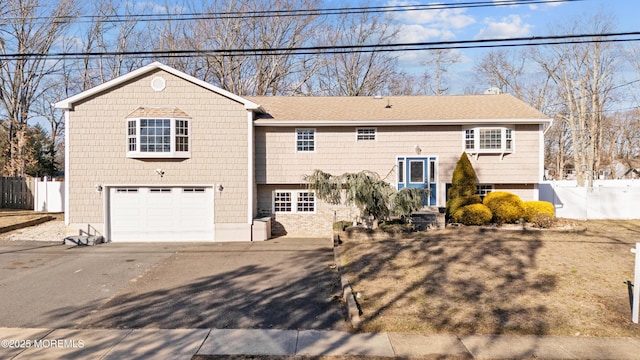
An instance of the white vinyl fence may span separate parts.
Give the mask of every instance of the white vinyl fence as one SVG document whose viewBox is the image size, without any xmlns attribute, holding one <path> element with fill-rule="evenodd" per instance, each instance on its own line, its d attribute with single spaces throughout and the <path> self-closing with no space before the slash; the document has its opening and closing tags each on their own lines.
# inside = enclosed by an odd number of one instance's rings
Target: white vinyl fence
<svg viewBox="0 0 640 360">
<path fill-rule="evenodd" d="M 563 181 L 548 181 L 540 183 L 539 190 L 539 198 L 544 201 L 548 201 L 554 204 L 557 217 L 573 219 L 640 219 L 640 180 L 595 180 L 592 188 L 578 187 L 576 181 L 565 180 Z"/>
<path fill-rule="evenodd" d="M 34 205 L 34 211 L 49 212 L 64 212 L 64 202 L 65 198 L 64 193 L 64 182 L 46 179 L 42 180 L 35 178 Z"/>
</svg>

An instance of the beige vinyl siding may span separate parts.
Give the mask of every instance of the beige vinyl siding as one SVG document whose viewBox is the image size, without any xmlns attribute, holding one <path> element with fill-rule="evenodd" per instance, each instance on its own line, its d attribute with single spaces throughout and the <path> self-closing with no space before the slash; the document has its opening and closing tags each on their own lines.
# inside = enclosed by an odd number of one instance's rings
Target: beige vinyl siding
<svg viewBox="0 0 640 360">
<path fill-rule="evenodd" d="M 356 141 L 356 127 L 316 127 L 316 141 L 315 152 L 311 153 L 295 152 L 295 128 L 283 127 L 256 127 L 256 180 L 257 184 L 274 183 L 301 183 L 303 174 L 310 174 L 315 168 L 334 174 L 367 170 L 373 171 L 395 185 L 395 164 L 397 156 L 408 156 L 415 155 L 414 145 L 419 145 L 422 149 L 422 155 L 438 155 L 441 168 L 449 168 L 454 164 L 461 153 L 460 126 L 412 126 L 400 127 L 376 126 L 376 141 Z"/>
<path fill-rule="evenodd" d="M 397 156 L 416 156 L 415 148 L 417 144 L 421 149 L 421 156 L 436 156 L 438 160 L 438 183 L 442 184 L 450 181 L 455 164 L 464 150 L 463 135 L 463 126 L 376 126 L 376 141 L 356 141 L 356 127 L 316 127 L 316 137 L 315 151 L 311 153 L 296 152 L 294 127 L 256 127 L 255 142 L 256 160 L 256 183 L 261 184 L 294 184 L 301 183 L 303 174 L 311 174 L 315 168 L 334 174 L 367 170 L 374 171 L 394 185 L 396 181 L 395 165 Z M 539 136 L 541 136 L 538 125 L 516 125 L 514 133 L 514 152 L 502 156 L 498 154 L 483 154 L 470 158 L 481 183 L 537 183 L 540 179 L 539 168 Z"/>
<path fill-rule="evenodd" d="M 180 184 L 224 185 L 223 194 L 215 193 L 215 223 L 246 223 L 248 203 L 247 194 L 247 112 L 241 104 L 216 94 L 168 73 L 156 71 L 114 88 L 77 104 L 70 113 L 70 123 L 66 130 L 69 134 L 69 195 L 69 222 L 74 223 L 100 223 L 104 221 L 103 194 L 95 192 L 95 184 L 167 185 Z M 126 116 L 141 106 L 169 106 L 178 108 L 191 116 L 191 159 L 135 159 L 127 158 Z M 161 75 L 166 81 L 166 88 L 160 92 L 153 91 L 150 80 Z M 156 168 L 162 168 L 165 174 L 162 178 L 155 173 Z"/>
</svg>

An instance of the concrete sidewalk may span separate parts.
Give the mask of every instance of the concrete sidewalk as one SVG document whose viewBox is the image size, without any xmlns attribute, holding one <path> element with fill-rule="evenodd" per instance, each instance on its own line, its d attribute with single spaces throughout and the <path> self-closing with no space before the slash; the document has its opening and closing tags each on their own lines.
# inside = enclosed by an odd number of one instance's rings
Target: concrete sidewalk
<svg viewBox="0 0 640 360">
<path fill-rule="evenodd" d="M 350 355 L 385 357 L 459 359 L 615 359 L 620 360 L 640 358 L 640 338 L 603 338 L 524 336 L 465 336 L 443 335 L 428 336 L 396 333 L 363 333 L 357 334 L 335 331 L 297 330 L 281 330 L 189 329 L 162 330 L 152 329 L 53 329 L 0 328 L 0 359 L 190 359 L 194 356 L 226 355 L 321 356 Z"/>
</svg>

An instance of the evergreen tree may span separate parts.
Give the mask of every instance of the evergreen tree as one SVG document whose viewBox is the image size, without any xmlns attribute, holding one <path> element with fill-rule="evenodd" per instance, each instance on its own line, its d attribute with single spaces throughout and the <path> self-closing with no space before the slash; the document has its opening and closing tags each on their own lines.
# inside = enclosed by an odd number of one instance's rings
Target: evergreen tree
<svg viewBox="0 0 640 360">
<path fill-rule="evenodd" d="M 451 186 L 448 191 L 448 195 L 446 211 L 448 217 L 450 217 L 455 210 L 451 208 L 453 203 L 461 203 L 459 200 L 454 202 L 455 199 L 463 197 L 470 197 L 477 193 L 477 176 L 469 159 L 466 152 L 463 152 L 460 157 L 453 172 Z M 462 204 L 467 202 L 463 201 Z"/>
</svg>

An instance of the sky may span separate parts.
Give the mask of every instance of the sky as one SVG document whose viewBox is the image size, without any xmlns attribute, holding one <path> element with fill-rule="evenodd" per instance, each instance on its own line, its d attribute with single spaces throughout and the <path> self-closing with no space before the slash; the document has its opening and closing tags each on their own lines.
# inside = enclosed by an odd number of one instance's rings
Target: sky
<svg viewBox="0 0 640 360">
<path fill-rule="evenodd" d="M 612 16 L 616 25 L 615 32 L 627 32 L 640 31 L 640 22 L 637 17 L 640 12 L 640 0 L 584 0 L 558 3 L 551 2 L 532 5 L 503 6 L 431 11 L 422 11 L 399 13 L 395 15 L 401 29 L 399 42 L 418 42 L 449 41 L 542 36 L 554 34 L 557 28 L 579 17 L 591 17 L 600 12 Z M 449 72 L 458 74 L 459 79 L 453 79 L 450 93 L 459 93 L 463 91 L 463 79 L 469 79 L 474 65 L 489 50 L 465 50 L 460 53 L 462 62 L 456 66 L 458 70 Z M 400 58 L 400 66 L 409 73 L 424 72 L 424 67 L 420 66 L 420 52 L 404 53 Z M 406 5 L 426 2 L 392 1 L 379 1 L 374 5 Z M 472 0 L 447 0 L 443 3 L 468 2 Z"/>
</svg>

